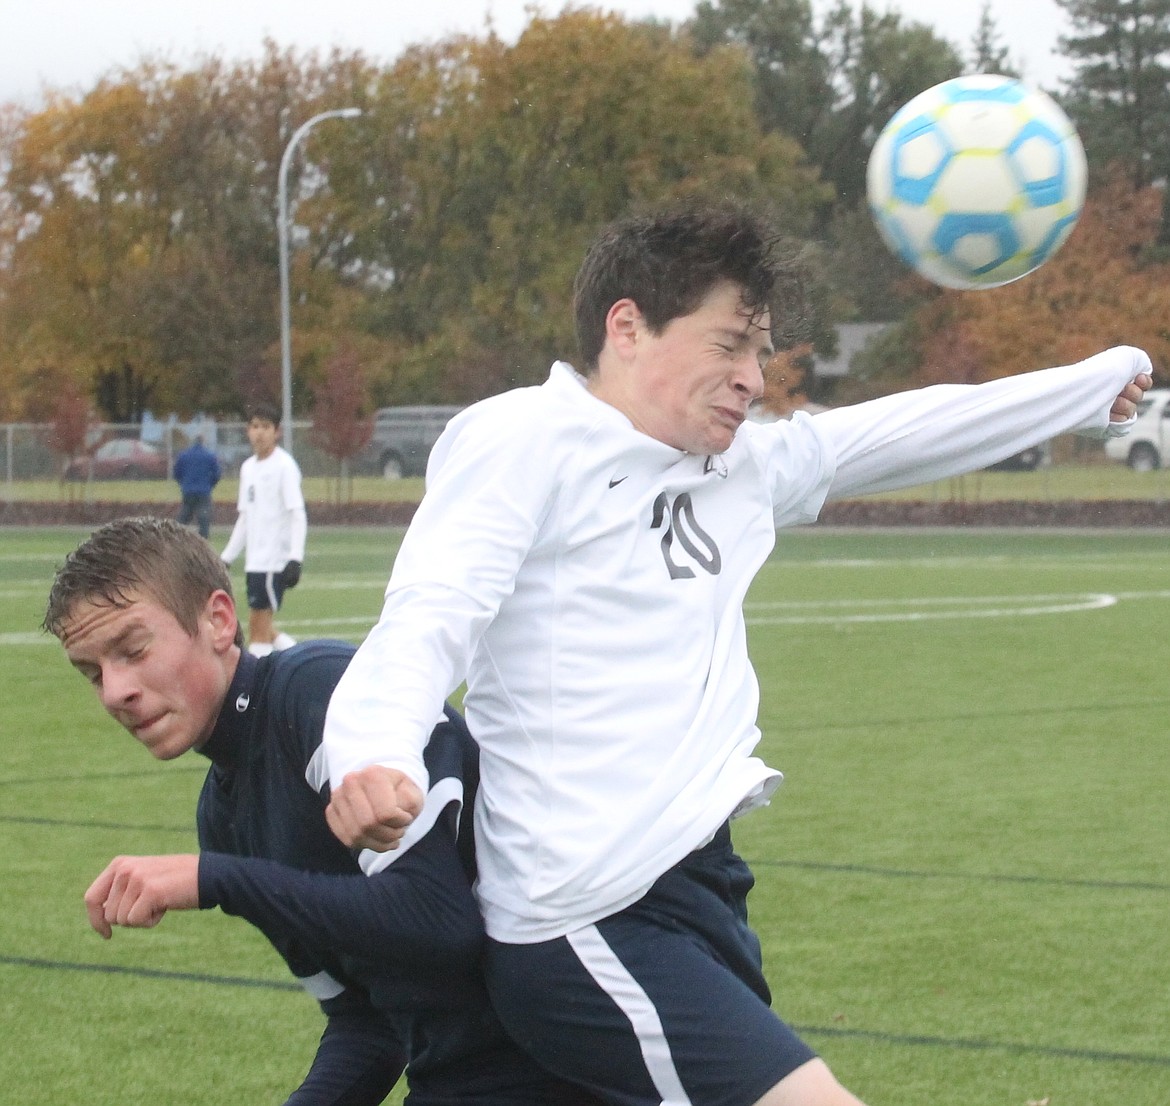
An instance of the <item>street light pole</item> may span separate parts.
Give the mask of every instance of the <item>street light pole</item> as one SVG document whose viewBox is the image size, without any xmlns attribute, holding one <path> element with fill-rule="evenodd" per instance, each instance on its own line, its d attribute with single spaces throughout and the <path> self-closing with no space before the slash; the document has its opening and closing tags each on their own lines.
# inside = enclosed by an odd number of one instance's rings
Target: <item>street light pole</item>
<svg viewBox="0 0 1170 1106">
<path fill-rule="evenodd" d="M 288 170 L 295 148 L 312 127 L 323 120 L 331 118 L 356 118 L 362 114 L 361 109 L 352 107 L 327 111 L 311 117 L 293 133 L 283 152 L 278 174 L 278 221 L 281 324 L 281 353 L 282 419 L 284 448 L 291 454 L 293 436 L 292 413 L 291 344 L 289 272 L 289 225 L 287 183 Z"/>
</svg>

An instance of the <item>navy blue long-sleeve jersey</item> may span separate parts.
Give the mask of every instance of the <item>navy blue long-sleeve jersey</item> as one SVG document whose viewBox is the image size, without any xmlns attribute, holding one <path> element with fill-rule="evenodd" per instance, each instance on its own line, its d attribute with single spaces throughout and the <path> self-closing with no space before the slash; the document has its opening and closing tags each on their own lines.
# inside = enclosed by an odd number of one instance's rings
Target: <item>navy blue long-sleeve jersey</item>
<svg viewBox="0 0 1170 1106">
<path fill-rule="evenodd" d="M 425 752 L 432 787 L 419 823 L 430 829 L 395 852 L 388 867 L 367 879 L 352 853 L 333 836 L 323 815 L 330 796 L 320 741 L 329 697 L 355 649 L 342 642 L 312 641 L 259 660 L 244 652 L 214 730 L 201 750 L 212 762 L 198 805 L 200 904 L 242 917 L 261 929 L 329 1018 L 312 1069 L 287 1106 L 372 1106 L 385 1098 L 406 1066 L 412 1106 L 454 1106 L 455 1102 L 496 1106 L 585 1106 L 595 1100 L 547 1075 L 508 1039 L 490 1007 L 480 972 L 483 926 L 470 888 L 475 866 L 469 807 L 478 782 L 477 750 L 460 716 L 449 708 Z"/>
</svg>

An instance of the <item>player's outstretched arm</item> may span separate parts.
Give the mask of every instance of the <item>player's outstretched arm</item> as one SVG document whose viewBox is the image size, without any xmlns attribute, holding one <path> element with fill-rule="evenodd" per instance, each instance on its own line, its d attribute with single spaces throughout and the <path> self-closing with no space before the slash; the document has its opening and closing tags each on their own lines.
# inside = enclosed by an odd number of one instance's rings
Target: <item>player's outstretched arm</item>
<svg viewBox="0 0 1170 1106">
<path fill-rule="evenodd" d="M 345 776 L 342 782 L 332 793 L 330 802 L 326 809 L 326 818 L 332 832 L 349 848 L 364 848 L 379 852 L 386 852 L 397 848 L 406 829 L 422 810 L 424 796 L 416 784 L 402 772 L 382 765 L 370 765 Z"/>
<path fill-rule="evenodd" d="M 88 888 L 84 898 L 90 925 L 105 939 L 110 939 L 114 925 L 147 929 L 156 925 L 169 909 L 198 909 L 198 855 L 166 855 L 162 856 L 117 856 Z"/>
<path fill-rule="evenodd" d="M 836 462 L 828 499 L 837 499 L 919 484 L 982 468 L 1036 443 L 1069 431 L 1101 435 L 1122 433 L 1150 379 L 1150 357 L 1134 347 L 1116 347 L 1077 363 L 972 385 L 940 384 L 816 414 L 812 421 Z"/>
<path fill-rule="evenodd" d="M 279 949 L 291 939 L 301 951 L 325 949 L 375 965 L 386 978 L 401 972 L 414 979 L 433 971 L 448 979 L 454 973 L 472 971 L 478 963 L 483 943 L 482 921 L 449 828 L 442 824 L 417 841 L 388 867 L 371 876 L 305 872 L 271 860 L 205 851 L 199 859 L 199 896 L 201 908 L 216 906 L 257 926 Z M 290 964 L 297 975 L 303 966 Z"/>
</svg>

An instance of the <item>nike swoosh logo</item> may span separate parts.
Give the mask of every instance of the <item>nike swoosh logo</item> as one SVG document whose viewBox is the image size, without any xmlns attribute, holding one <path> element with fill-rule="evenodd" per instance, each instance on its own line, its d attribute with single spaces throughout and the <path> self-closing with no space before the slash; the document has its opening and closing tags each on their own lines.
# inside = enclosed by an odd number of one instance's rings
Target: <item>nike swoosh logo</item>
<svg viewBox="0 0 1170 1106">
<path fill-rule="evenodd" d="M 617 486 L 626 480 L 629 476 L 622 476 L 624 477 L 609 480 L 609 488 L 613 488 Z"/>
</svg>

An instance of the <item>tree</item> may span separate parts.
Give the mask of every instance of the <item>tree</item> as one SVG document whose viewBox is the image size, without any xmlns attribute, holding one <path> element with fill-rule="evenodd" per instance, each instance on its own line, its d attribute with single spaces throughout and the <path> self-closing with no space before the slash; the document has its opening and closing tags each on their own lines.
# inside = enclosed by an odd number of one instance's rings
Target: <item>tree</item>
<svg viewBox="0 0 1170 1106">
<path fill-rule="evenodd" d="M 1021 74 L 1011 59 L 1008 49 L 1001 39 L 998 27 L 991 12 L 990 0 L 983 0 L 978 24 L 970 46 L 967 72 L 976 74 L 983 73 L 995 74 L 1018 78 Z"/>
<path fill-rule="evenodd" d="M 157 60 L 110 72 L 82 96 L 54 95 L 44 110 L 0 127 L 0 338 L 18 394 L 0 398 L 13 411 L 27 406 L 41 366 L 51 365 L 100 403 L 107 417 L 136 419 L 144 406 L 187 413 L 232 410 L 248 395 L 272 392 L 279 367 L 275 196 L 279 161 L 294 128 L 319 110 L 353 104 L 364 109 L 361 119 L 316 129 L 298 152 L 290 176 L 293 411 L 321 386 L 340 334 L 357 347 L 372 397 L 380 404 L 469 400 L 543 377 L 554 356 L 572 356 L 571 282 L 584 248 L 601 225 L 632 208 L 694 193 L 735 195 L 768 205 L 791 237 L 803 240 L 830 195 L 791 136 L 762 129 L 752 109 L 752 69 L 739 47 L 719 46 L 696 58 L 689 39 L 666 26 L 570 10 L 554 20 L 535 16 L 517 42 L 459 37 L 408 51 L 390 67 L 378 68 L 357 55 L 295 56 L 270 43 L 260 61 L 232 65 L 206 57 L 189 70 Z"/>
<path fill-rule="evenodd" d="M 901 317 L 908 308 L 921 301 L 923 284 L 907 279 L 907 267 L 882 241 L 867 203 L 853 209 L 837 211 L 826 229 L 826 253 L 827 283 L 836 295 L 847 299 L 848 307 L 838 308 L 837 314 L 867 321 L 890 321 Z"/>
<path fill-rule="evenodd" d="M 369 411 L 369 398 L 359 358 L 351 347 L 342 347 L 327 361 L 321 382 L 315 391 L 311 440 L 324 452 L 338 462 L 337 501 L 341 503 L 343 486 L 347 489 L 348 497 L 352 499 L 352 485 L 347 463 L 368 445 L 373 432 L 374 420 Z"/>
<path fill-rule="evenodd" d="M 702 0 L 688 28 L 699 55 L 731 46 L 746 53 L 751 63 L 757 115 L 766 132 L 787 134 L 799 140 L 807 157 L 830 187 L 819 207 L 814 231 L 827 249 L 825 268 L 835 316 L 888 319 L 904 311 L 906 298 L 899 290 L 900 267 L 877 238 L 865 201 L 865 172 L 870 148 L 893 113 L 918 92 L 962 72 L 962 62 L 955 48 L 924 25 L 904 22 L 896 12 L 879 13 L 865 3 L 857 13 L 846 0 L 840 0 L 817 21 L 811 0 Z"/>
<path fill-rule="evenodd" d="M 1129 344 L 1143 348 L 1151 355 L 1156 375 L 1165 383 L 1170 365 L 1170 265 L 1146 262 L 1144 249 L 1157 235 L 1162 197 L 1157 188 L 1134 189 L 1129 179 L 1119 172 L 1089 199 L 1075 232 L 1054 258 L 1026 277 L 1001 287 L 974 292 L 938 291 L 871 354 L 859 380 L 852 382 L 850 400 L 911 386 L 942 382 L 981 382 L 1046 366 L 1072 363 L 1112 345 Z"/>
<path fill-rule="evenodd" d="M 64 474 L 70 462 L 88 449 L 92 415 L 88 399 L 77 390 L 75 386 L 67 385 L 63 390 L 57 393 L 53 408 L 47 444 L 54 454 L 61 458 L 61 477 L 64 484 Z"/>
<path fill-rule="evenodd" d="M 836 183 L 840 207 L 855 208 L 865 198 L 865 170 L 868 154 L 882 129 L 899 108 L 924 89 L 962 73 L 962 61 L 953 45 L 937 37 L 931 27 L 915 22 L 904 23 L 896 12 L 879 13 L 864 3 L 856 18 L 847 0 L 842 0 L 828 15 L 825 28 L 825 43 L 838 104 L 818 146 L 809 153 L 826 177 Z"/>
<path fill-rule="evenodd" d="M 800 141 L 808 158 L 833 186 L 832 208 L 853 211 L 865 198 L 864 174 L 869 149 L 892 114 L 920 91 L 962 72 L 962 62 L 955 48 L 922 23 L 904 22 L 896 12 L 878 12 L 864 2 L 856 14 L 848 0 L 839 0 L 817 24 L 810 0 L 703 0 L 689 29 L 700 54 L 730 43 L 746 51 L 752 65 L 758 115 L 765 130 L 787 133 Z"/>
<path fill-rule="evenodd" d="M 815 140 L 836 102 L 829 59 L 822 50 L 821 35 L 809 0 L 700 0 L 688 29 L 701 56 L 729 43 L 743 49 L 753 64 L 756 112 L 764 129 L 792 135 L 814 157 Z"/>
<path fill-rule="evenodd" d="M 48 361 L 67 367 L 113 419 L 137 418 L 145 395 L 154 406 L 185 411 L 236 408 L 239 370 L 271 355 L 277 336 L 275 197 L 279 157 L 293 128 L 333 97 L 346 93 L 372 71 L 358 56 L 331 55 L 326 62 L 279 52 L 270 42 L 262 60 L 232 66 L 206 57 L 191 71 L 151 60 L 106 74 L 84 97 L 52 96 L 45 110 L 27 117 L 7 143 L 6 190 L 19 233 L 6 237 L 8 266 L 0 327 L 20 356 L 16 367 Z M 299 213 L 316 265 L 337 265 L 345 239 L 333 210 L 306 210 Z M 297 193 L 309 201 L 327 191 L 327 174 L 316 161 L 298 177 L 312 182 Z M 306 213 L 318 221 L 304 226 Z"/>
<path fill-rule="evenodd" d="M 570 284 L 586 245 L 601 225 L 631 208 L 690 193 L 732 194 L 768 202 L 795 236 L 806 232 L 823 191 L 795 141 L 781 134 L 763 135 L 751 109 L 751 73 L 741 53 L 726 49 L 696 59 L 688 42 L 657 25 L 627 24 L 615 16 L 570 11 L 555 19 L 534 18 L 516 43 L 456 39 L 404 56 L 378 90 L 373 110 L 382 133 L 403 134 L 403 142 L 381 143 L 384 171 L 370 175 L 379 192 L 369 209 L 380 212 L 363 248 L 369 264 L 385 277 L 370 329 L 398 345 L 392 388 L 375 388 L 381 403 L 449 400 L 437 391 L 453 380 L 473 384 L 467 366 L 483 366 L 482 390 L 459 399 L 479 398 L 490 390 L 542 380 L 553 357 L 573 355 Z"/>
<path fill-rule="evenodd" d="M 1135 189 L 1170 174 L 1170 0 L 1056 0 L 1070 20 L 1072 32 L 1058 41 L 1062 52 L 1073 61 L 1074 71 L 1060 100 L 1077 125 L 1092 165 L 1103 168 L 1115 162 L 1124 165 Z"/>
</svg>

